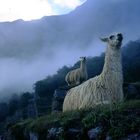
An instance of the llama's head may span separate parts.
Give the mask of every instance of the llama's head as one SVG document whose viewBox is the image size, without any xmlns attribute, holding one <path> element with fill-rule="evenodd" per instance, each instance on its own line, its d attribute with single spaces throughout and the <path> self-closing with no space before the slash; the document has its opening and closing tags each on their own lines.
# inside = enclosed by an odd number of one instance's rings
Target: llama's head
<svg viewBox="0 0 140 140">
<path fill-rule="evenodd" d="M 80 57 L 80 61 L 83 62 L 87 61 L 86 60 L 86 57 Z"/>
<path fill-rule="evenodd" d="M 123 38 L 123 35 L 120 33 L 116 33 L 118 34 L 111 35 L 108 37 L 102 38 L 100 39 L 104 42 L 107 42 L 110 47 L 114 49 L 119 49 L 121 46 Z"/>
</svg>

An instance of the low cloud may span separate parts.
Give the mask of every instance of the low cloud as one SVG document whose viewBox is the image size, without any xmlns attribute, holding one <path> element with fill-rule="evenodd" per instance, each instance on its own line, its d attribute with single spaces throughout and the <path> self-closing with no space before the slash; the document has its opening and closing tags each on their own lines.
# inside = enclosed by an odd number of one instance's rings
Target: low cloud
<svg viewBox="0 0 140 140">
<path fill-rule="evenodd" d="M 64 8 L 75 9 L 75 8 L 83 3 L 83 1 L 79 0 L 54 0 L 53 3 L 58 5 Z"/>
<path fill-rule="evenodd" d="M 0 78 L 1 76 L 0 85 L 0 95 L 8 95 L 13 92 L 32 91 L 32 87 L 35 82 L 39 80 L 44 79 L 47 75 L 56 73 L 56 71 L 64 65 L 70 66 L 79 60 L 79 56 L 94 56 L 98 55 L 105 50 L 105 45 L 99 39 L 99 37 L 109 34 L 113 32 L 122 32 L 124 35 L 124 44 L 130 40 L 137 40 L 140 36 L 139 26 L 140 20 L 139 16 L 140 10 L 139 6 L 140 2 L 139 0 L 132 1 L 124 0 L 110 0 L 106 1 L 100 0 L 89 0 L 69 14 L 60 16 L 55 16 L 45 17 L 39 20 L 29 21 L 31 22 L 25 22 L 21 20 L 10 23 L 0 23 Z"/>
<path fill-rule="evenodd" d="M 55 15 L 58 13 L 55 13 L 54 9 L 53 9 L 51 4 L 48 1 L 44 0 L 14 0 L 10 1 L 12 0 L 0 0 L 0 21 L 11 21 L 19 19 L 28 20 L 42 18 L 40 17 L 51 15 Z"/>
</svg>

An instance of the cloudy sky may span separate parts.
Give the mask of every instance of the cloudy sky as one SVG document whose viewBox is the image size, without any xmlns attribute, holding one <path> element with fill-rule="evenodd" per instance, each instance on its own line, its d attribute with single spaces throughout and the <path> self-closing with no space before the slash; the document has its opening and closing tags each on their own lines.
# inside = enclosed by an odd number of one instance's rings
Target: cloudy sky
<svg viewBox="0 0 140 140">
<path fill-rule="evenodd" d="M 114 32 L 122 32 L 124 36 L 123 44 L 124 44 L 131 40 L 135 40 L 140 39 L 140 32 L 139 28 L 140 18 L 140 10 L 139 6 L 140 4 L 140 0 L 133 0 L 135 1 L 127 0 L 88 0 L 82 5 L 77 8 L 76 7 L 84 2 L 84 0 L 0 0 L 0 70 L 0 98 L 4 96 L 11 95 L 11 93 L 20 93 L 26 91 L 31 91 L 33 90 L 32 86 L 36 81 L 44 79 L 48 75 L 54 74 L 60 68 L 65 65 L 71 66 L 78 61 L 80 56 L 94 56 L 99 55 L 106 49 L 105 44 L 102 43 L 99 38 Z M 62 16 L 50 16 L 48 18 L 47 15 L 60 15 L 62 14 L 66 14 Z M 3 21 L 14 21 L 12 22 L 1 22 Z M 43 16 L 47 16 L 42 19 Z M 24 19 L 22 20 L 16 20 L 18 19 Z M 39 19 L 37 20 L 32 20 L 33 19 Z"/>
<path fill-rule="evenodd" d="M 39 19 L 45 16 L 57 15 L 61 15 L 66 14 L 74 10 L 78 6 L 82 5 L 86 0 L 0 0 L 0 78 L 1 76 L 0 85 L 0 100 L 3 96 L 5 97 L 13 93 L 19 93 L 25 91 L 31 91 L 34 83 L 38 80 L 44 79 L 47 75 L 55 73 L 57 69 L 64 65 L 65 62 L 59 63 L 58 66 L 55 58 L 50 62 L 49 56 L 47 54 L 49 53 L 43 54 L 39 52 L 42 52 L 42 47 L 47 47 L 46 42 L 44 46 L 40 46 L 38 42 L 42 41 L 45 36 L 45 40 L 47 35 L 41 37 L 37 34 L 39 32 L 43 33 L 42 29 L 38 29 L 32 21 L 34 19 Z M 14 21 L 19 19 L 22 19 L 27 22 L 21 22 L 21 23 Z M 57 64 L 50 67 L 52 61 Z M 45 31 L 46 29 L 50 30 L 51 27 L 45 27 Z M 4 22 L 11 21 L 8 25 Z M 62 53 L 66 54 L 66 50 Z M 37 26 L 42 26 L 42 25 L 38 24 Z M 54 36 L 53 32 L 51 36 Z M 48 48 L 44 49 L 48 51 Z M 59 56 L 60 57 L 58 53 L 57 60 Z M 28 55 L 30 57 L 28 60 Z M 20 56 L 23 54 L 23 57 Z M 45 26 L 44 22 L 43 26 Z M 48 34 L 47 32 L 46 30 L 46 34 Z"/>
<path fill-rule="evenodd" d="M 40 18 L 44 16 L 55 15 L 64 14 L 70 12 L 70 11 L 75 9 L 78 6 L 82 4 L 85 0 L 0 0 L 0 21 L 11 21 L 19 19 L 28 20 L 36 19 Z"/>
</svg>

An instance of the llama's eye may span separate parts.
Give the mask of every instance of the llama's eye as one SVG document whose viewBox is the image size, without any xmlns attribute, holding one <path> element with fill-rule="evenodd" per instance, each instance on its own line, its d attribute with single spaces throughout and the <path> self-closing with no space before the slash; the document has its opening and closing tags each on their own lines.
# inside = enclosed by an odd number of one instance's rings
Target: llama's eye
<svg viewBox="0 0 140 140">
<path fill-rule="evenodd" d="M 114 37 L 114 35 L 112 35 L 108 38 L 113 39 Z"/>
<path fill-rule="evenodd" d="M 116 35 L 121 36 L 123 35 L 120 33 Z"/>
</svg>

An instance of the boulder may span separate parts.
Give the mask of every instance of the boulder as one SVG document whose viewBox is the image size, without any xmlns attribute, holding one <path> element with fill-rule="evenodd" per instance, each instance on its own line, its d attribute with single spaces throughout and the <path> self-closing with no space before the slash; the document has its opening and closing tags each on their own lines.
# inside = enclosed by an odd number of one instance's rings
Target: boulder
<svg viewBox="0 0 140 140">
<path fill-rule="evenodd" d="M 90 129 L 88 132 L 88 134 L 89 140 L 98 140 L 98 137 L 99 135 L 102 131 L 101 127 L 95 127 L 97 128 Z"/>
<path fill-rule="evenodd" d="M 52 108 L 52 112 L 61 111 L 62 111 L 63 102 L 65 97 L 67 93 L 67 90 L 65 89 L 56 89 L 53 96 Z"/>
<path fill-rule="evenodd" d="M 36 104 L 35 99 L 30 99 L 28 103 L 28 109 L 27 107 L 28 114 L 28 118 L 36 118 L 38 116 Z"/>
<path fill-rule="evenodd" d="M 139 84 L 129 83 L 124 83 L 123 87 L 124 93 L 124 95 L 126 99 L 140 99 L 140 85 Z"/>
<path fill-rule="evenodd" d="M 59 140 L 59 139 L 61 136 L 63 132 L 63 128 L 61 127 L 57 128 L 52 128 L 48 130 L 48 132 L 47 139 L 50 140 Z"/>
<path fill-rule="evenodd" d="M 31 132 L 29 133 L 30 139 L 31 140 L 38 140 L 38 135 L 35 133 Z"/>
<path fill-rule="evenodd" d="M 68 140 L 74 140 L 81 139 L 82 134 L 82 130 L 78 128 L 70 128 L 66 131 L 65 138 Z"/>
</svg>

